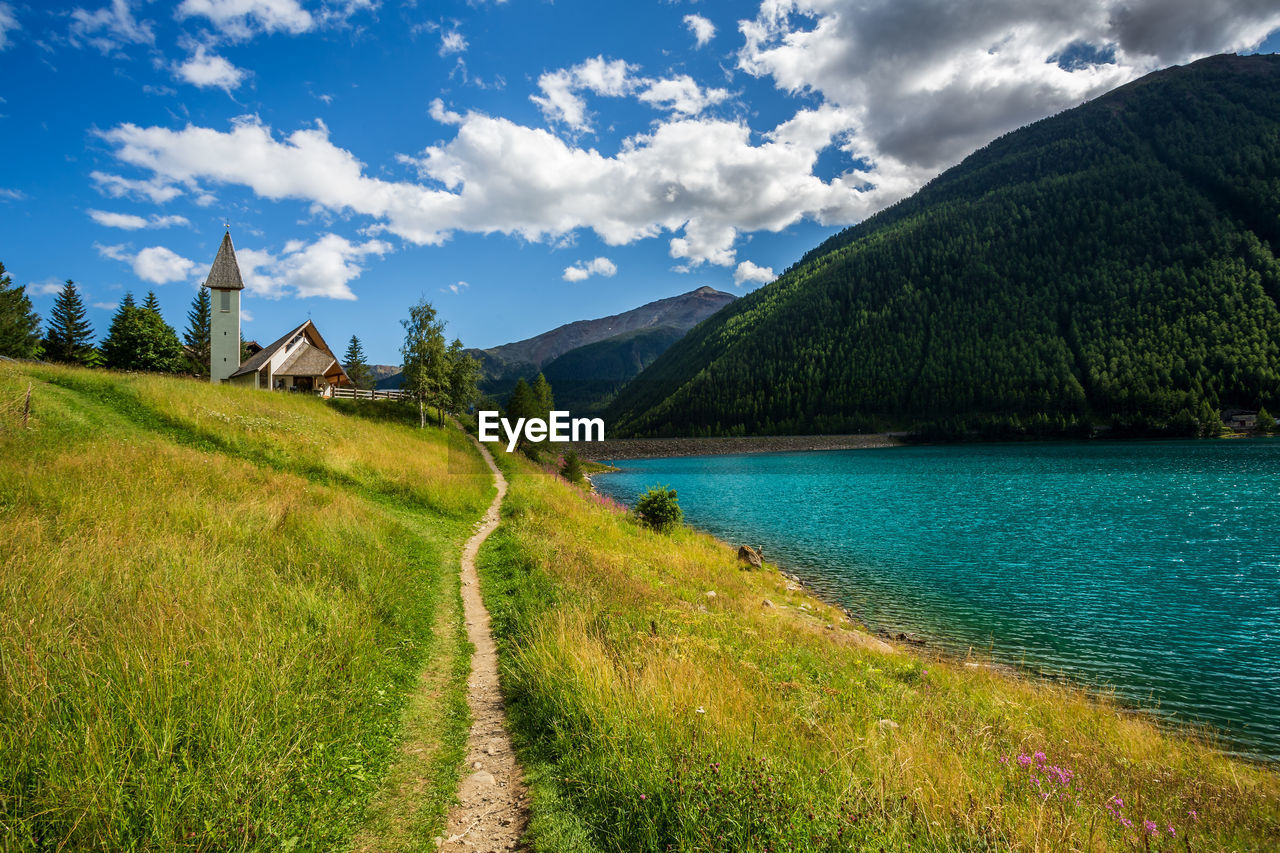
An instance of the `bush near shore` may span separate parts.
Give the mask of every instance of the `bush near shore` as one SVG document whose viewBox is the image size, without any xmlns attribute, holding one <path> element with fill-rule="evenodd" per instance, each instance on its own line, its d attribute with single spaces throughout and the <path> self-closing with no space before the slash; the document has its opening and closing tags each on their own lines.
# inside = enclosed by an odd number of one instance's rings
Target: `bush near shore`
<svg viewBox="0 0 1280 853">
<path fill-rule="evenodd" d="M 661 535 L 519 459 L 498 454 L 511 482 L 501 526 L 481 551 L 481 582 L 499 640 L 503 689 L 533 798 L 531 841 L 538 851 L 1280 850 L 1280 776 L 1272 769 L 1229 759 L 1207 742 L 1173 734 L 1079 689 L 1015 677 L 969 662 L 937 659 L 890 647 L 847 624 L 837 610 L 809 597 L 776 572 L 743 572 L 728 546 L 687 528 Z"/>
<path fill-rule="evenodd" d="M 456 579 L 461 544 L 493 495 L 490 477 L 464 436 L 454 430 L 421 430 L 342 414 L 314 398 L 224 387 L 189 380 L 45 366 L 6 364 L 0 366 L 0 633 L 0 850 L 344 850 L 359 827 L 366 837 L 437 831 L 456 785 L 466 735 L 465 684 L 468 660 Z M 410 815 L 375 809 L 383 822 L 367 828 L 368 809 L 389 769 L 406 760 L 397 748 L 408 731 L 422 748 Z M 30 384 L 33 400 L 27 429 L 11 402 L 23 399 Z M 425 669 L 438 692 L 415 697 Z"/>
</svg>

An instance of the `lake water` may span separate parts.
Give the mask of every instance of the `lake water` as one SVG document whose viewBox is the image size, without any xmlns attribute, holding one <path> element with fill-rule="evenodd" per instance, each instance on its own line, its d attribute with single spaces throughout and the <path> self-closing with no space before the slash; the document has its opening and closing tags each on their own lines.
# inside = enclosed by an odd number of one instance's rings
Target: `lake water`
<svg viewBox="0 0 1280 853">
<path fill-rule="evenodd" d="M 848 607 L 873 627 L 913 632 L 951 649 L 973 648 L 992 657 L 1097 687 L 1113 686 L 1127 702 L 1176 720 L 1207 721 L 1221 730 L 1237 753 L 1280 761 L 1280 439 L 1240 441 L 1033 443 L 615 461 L 622 472 L 595 477 L 597 488 L 629 504 L 651 484 L 676 488 L 688 523 L 730 542 L 764 545 L 767 559 L 790 568 L 826 598 Z"/>
</svg>

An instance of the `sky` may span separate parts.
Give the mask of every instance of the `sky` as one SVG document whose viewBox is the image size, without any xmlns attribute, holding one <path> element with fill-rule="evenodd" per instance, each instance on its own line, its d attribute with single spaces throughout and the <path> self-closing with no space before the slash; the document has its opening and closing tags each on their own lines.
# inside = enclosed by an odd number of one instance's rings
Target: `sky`
<svg viewBox="0 0 1280 853">
<path fill-rule="evenodd" d="M 245 337 L 267 344 L 310 316 L 336 350 L 357 334 L 372 363 L 397 364 L 407 307 L 425 297 L 466 346 L 490 347 L 707 285 L 741 295 L 765 284 L 823 239 L 898 200 L 1001 134 L 1091 99 L 1150 71 L 1222 52 L 1274 52 L 1280 48 L 1280 4 L 1273 0 L 758 0 L 631 0 L 623 3 L 571 0 L 87 0 L 0 0 L 0 260 L 45 317 L 63 280 L 75 279 L 102 334 L 124 293 L 156 292 L 167 320 L 179 330 L 229 223 L 247 289 L 243 299 Z"/>
</svg>

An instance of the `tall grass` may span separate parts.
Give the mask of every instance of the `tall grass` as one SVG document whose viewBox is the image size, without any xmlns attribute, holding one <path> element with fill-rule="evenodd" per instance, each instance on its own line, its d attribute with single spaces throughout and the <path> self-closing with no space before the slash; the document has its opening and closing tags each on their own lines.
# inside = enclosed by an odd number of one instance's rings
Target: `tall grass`
<svg viewBox="0 0 1280 853">
<path fill-rule="evenodd" d="M 343 416 L 315 400 L 153 377 L 126 377 L 98 371 L 0 365 L 0 400 L 35 386 L 31 428 L 0 423 L 0 731 L 0 850 L 336 849 L 349 840 L 400 741 L 402 708 L 427 661 L 444 652 L 440 633 L 456 631 L 457 617 L 438 625 L 436 609 L 453 606 L 459 546 L 492 494 L 485 470 L 456 451 L 454 437 Z"/>
<path fill-rule="evenodd" d="M 520 460 L 506 459 L 512 482 L 502 525 L 481 554 L 482 582 L 500 641 L 503 686 L 534 793 L 532 836 L 537 850 L 701 851 L 868 850 L 1280 850 L 1280 777 L 1272 770 L 1230 760 L 1202 741 L 1176 736 L 1080 690 L 1008 676 L 974 661 L 941 660 L 893 649 L 844 621 L 840 613 L 792 588 L 775 572 L 743 572 L 729 548 L 689 529 L 657 535 Z"/>
</svg>

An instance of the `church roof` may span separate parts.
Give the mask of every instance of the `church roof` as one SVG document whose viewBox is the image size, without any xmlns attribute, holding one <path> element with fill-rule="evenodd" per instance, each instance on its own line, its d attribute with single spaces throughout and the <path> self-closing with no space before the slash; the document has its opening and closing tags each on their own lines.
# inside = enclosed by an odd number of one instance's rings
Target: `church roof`
<svg viewBox="0 0 1280 853">
<path fill-rule="evenodd" d="M 331 367 L 337 362 L 332 353 L 304 343 L 292 357 L 276 371 L 276 375 L 293 376 L 307 376 L 326 375 Z"/>
<path fill-rule="evenodd" d="M 210 289 L 229 290 L 240 290 L 244 287 L 229 232 L 226 232 L 205 283 Z"/>
</svg>

